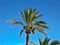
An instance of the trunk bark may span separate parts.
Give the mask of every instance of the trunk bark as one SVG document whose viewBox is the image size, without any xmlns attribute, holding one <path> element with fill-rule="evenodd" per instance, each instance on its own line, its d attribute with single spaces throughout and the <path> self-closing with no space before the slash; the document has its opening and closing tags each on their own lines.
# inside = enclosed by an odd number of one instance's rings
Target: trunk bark
<svg viewBox="0 0 60 45">
<path fill-rule="evenodd" d="M 26 33 L 26 45 L 28 45 L 29 41 L 29 35 L 30 34 Z"/>
</svg>

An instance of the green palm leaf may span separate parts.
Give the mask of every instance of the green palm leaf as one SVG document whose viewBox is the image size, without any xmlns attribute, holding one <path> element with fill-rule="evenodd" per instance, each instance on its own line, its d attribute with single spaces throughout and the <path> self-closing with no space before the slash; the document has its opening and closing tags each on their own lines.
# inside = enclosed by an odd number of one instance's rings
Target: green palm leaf
<svg viewBox="0 0 60 45">
<path fill-rule="evenodd" d="M 49 27 L 45 25 L 41 25 L 39 26 L 44 28 L 49 29 Z"/>
<path fill-rule="evenodd" d="M 37 22 L 32 22 L 32 24 L 37 25 L 39 27 L 40 27 L 44 28 L 49 29 L 48 26 L 46 26 L 47 23 L 43 21 L 35 21 Z"/>
<path fill-rule="evenodd" d="M 34 16 L 32 19 L 33 22 L 35 19 L 42 17 L 40 16 L 44 16 L 41 14 L 37 16 Z"/>
<path fill-rule="evenodd" d="M 34 15 L 38 14 L 38 10 L 36 9 L 33 10 L 33 15 Z"/>
<path fill-rule="evenodd" d="M 29 17 L 32 13 L 32 8 L 30 8 L 29 11 Z"/>
<path fill-rule="evenodd" d="M 48 44 L 50 40 L 51 39 L 45 38 L 44 42 L 43 40 L 43 45 L 48 45 Z"/>
<path fill-rule="evenodd" d="M 59 45 L 60 43 L 58 40 L 55 40 L 51 42 L 50 45 Z"/>
<path fill-rule="evenodd" d="M 30 21 L 30 23 L 32 23 L 32 21 L 34 21 L 34 19 L 38 18 L 39 16 L 36 16 L 38 12 L 37 9 L 34 9 L 33 12 L 32 9 L 29 9 L 30 10 L 30 14 L 29 14 L 29 21 Z M 42 16 L 40 15 L 40 16 Z"/>
<path fill-rule="evenodd" d="M 29 11 L 30 10 L 26 9 L 24 11 L 26 23 L 29 24 L 30 24 L 29 15 Z"/>
<path fill-rule="evenodd" d="M 43 43 L 41 39 L 39 38 L 38 37 L 39 43 L 41 45 L 43 45 Z"/>
<path fill-rule="evenodd" d="M 41 25 L 48 24 L 46 22 L 42 21 L 36 21 L 35 24 L 37 25 Z"/>
</svg>

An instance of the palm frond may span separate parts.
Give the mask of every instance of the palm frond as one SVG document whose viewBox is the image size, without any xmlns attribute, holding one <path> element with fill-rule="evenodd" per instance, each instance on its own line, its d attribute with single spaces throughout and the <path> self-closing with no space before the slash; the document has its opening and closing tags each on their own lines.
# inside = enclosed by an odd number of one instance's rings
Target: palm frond
<svg viewBox="0 0 60 45">
<path fill-rule="evenodd" d="M 24 11 L 26 23 L 29 24 L 30 23 L 29 16 L 29 11 L 30 10 L 26 9 Z"/>
<path fill-rule="evenodd" d="M 38 21 L 43 24 L 47 24 L 47 23 L 43 21 Z"/>
<path fill-rule="evenodd" d="M 34 30 L 36 29 L 34 27 L 32 31 L 31 30 L 32 34 L 35 34 Z"/>
<path fill-rule="evenodd" d="M 30 14 L 29 19 L 30 23 L 32 23 L 32 20 L 34 16 L 33 12 L 31 12 L 31 16 Z"/>
<path fill-rule="evenodd" d="M 39 21 L 35 23 L 43 24 L 47 24 L 47 23 L 43 21 Z"/>
<path fill-rule="evenodd" d="M 34 22 L 31 23 L 38 26 L 48 24 L 46 22 L 42 21 L 36 21 Z"/>
<path fill-rule="evenodd" d="M 20 24 L 23 25 L 23 23 L 13 19 L 9 19 L 11 20 L 7 20 L 7 22 L 12 22 L 11 26 L 16 24 Z"/>
<path fill-rule="evenodd" d="M 18 21 L 13 19 L 9 19 L 9 20 L 6 21 L 8 22 L 18 22 Z"/>
<path fill-rule="evenodd" d="M 38 18 L 42 16 L 42 14 L 38 14 L 38 10 L 36 9 L 32 10 L 32 8 L 28 9 L 25 9 L 24 11 L 25 19 L 27 24 L 31 24 L 32 22 L 33 21 Z M 23 15 L 22 11 L 21 13 L 20 11 L 21 15 L 22 15 Z M 23 17 L 24 16 L 22 16 L 22 17 Z"/>
<path fill-rule="evenodd" d="M 32 22 L 32 24 L 37 25 L 39 27 L 40 27 L 44 28 L 49 29 L 49 27 L 45 25 L 47 24 L 47 23 L 43 21 L 35 21 L 37 22 Z"/>
<path fill-rule="evenodd" d="M 44 28 L 49 29 L 49 27 L 45 25 L 40 25 L 40 27 Z"/>
<path fill-rule="evenodd" d="M 24 19 L 25 18 L 23 12 L 19 12 L 20 16 L 20 17 Z"/>
<path fill-rule="evenodd" d="M 43 45 L 43 43 L 41 39 L 39 38 L 38 38 L 40 45 Z"/>
<path fill-rule="evenodd" d="M 33 10 L 32 9 L 31 7 L 29 10 L 29 17 L 31 15 Z"/>
<path fill-rule="evenodd" d="M 51 42 L 50 45 L 59 45 L 60 43 L 58 40 L 55 40 Z"/>
<path fill-rule="evenodd" d="M 31 41 L 30 43 L 33 43 L 31 44 L 35 45 L 37 44 Z"/>
<path fill-rule="evenodd" d="M 34 15 L 38 14 L 38 10 L 36 9 L 33 10 L 33 15 Z"/>
<path fill-rule="evenodd" d="M 37 16 L 34 16 L 31 21 L 34 21 L 36 19 L 42 17 L 40 16 L 44 16 L 41 14 Z"/>
<path fill-rule="evenodd" d="M 34 9 L 32 12 L 32 9 L 28 9 L 30 10 L 29 14 L 30 12 L 29 16 L 29 20 L 31 24 L 33 20 L 39 17 L 40 16 L 36 16 L 38 12 L 37 9 Z"/>
<path fill-rule="evenodd" d="M 43 42 L 43 45 L 48 45 L 48 44 L 50 40 L 50 37 L 48 40 L 47 36 Z"/>
<path fill-rule="evenodd" d="M 22 34 L 23 30 L 24 32 L 23 28 L 20 32 L 20 37 Z"/>
<path fill-rule="evenodd" d="M 13 26 L 17 23 L 13 23 L 9 26 Z"/>
<path fill-rule="evenodd" d="M 37 28 L 38 31 L 42 33 L 46 36 L 48 37 L 44 30 L 41 28 Z"/>
</svg>

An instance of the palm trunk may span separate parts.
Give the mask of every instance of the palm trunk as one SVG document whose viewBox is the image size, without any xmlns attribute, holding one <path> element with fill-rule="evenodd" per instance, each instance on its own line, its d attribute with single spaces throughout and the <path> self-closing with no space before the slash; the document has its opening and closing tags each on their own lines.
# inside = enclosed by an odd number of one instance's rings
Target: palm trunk
<svg viewBox="0 0 60 45">
<path fill-rule="evenodd" d="M 28 45 L 29 39 L 29 35 L 30 34 L 26 33 L 26 45 Z"/>
</svg>

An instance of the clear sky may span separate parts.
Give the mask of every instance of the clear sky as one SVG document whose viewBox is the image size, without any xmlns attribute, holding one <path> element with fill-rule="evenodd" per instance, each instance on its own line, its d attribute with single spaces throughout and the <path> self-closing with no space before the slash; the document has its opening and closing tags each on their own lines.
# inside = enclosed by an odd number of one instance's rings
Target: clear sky
<svg viewBox="0 0 60 45">
<path fill-rule="evenodd" d="M 48 24 L 48 25 L 50 29 L 49 32 L 47 29 L 46 31 L 49 37 L 53 40 L 56 40 L 54 39 L 59 40 L 60 40 L 60 0 L 0 0 L 0 45 L 25 45 L 25 38 L 26 36 L 24 32 L 20 38 L 19 33 L 19 32 L 22 28 L 22 26 L 16 25 L 12 27 L 10 27 L 10 23 L 6 23 L 6 19 L 7 20 L 11 18 L 16 19 L 22 21 L 19 17 L 19 16 L 18 12 L 21 11 L 23 11 L 25 7 L 26 8 L 30 8 L 30 7 L 34 9 L 35 8 L 37 8 L 41 14 L 42 13 L 44 15 L 41 19 L 49 23 Z M 44 35 L 40 33 L 36 33 L 35 35 L 30 35 L 30 40 L 38 43 L 37 37 L 39 36 L 39 37 L 43 39 L 44 38 L 46 37 Z"/>
</svg>

